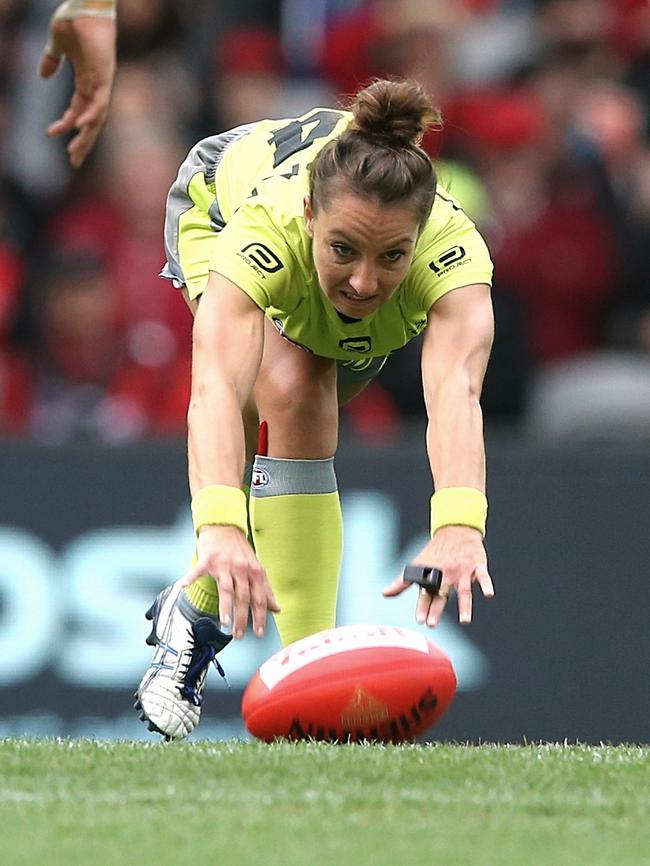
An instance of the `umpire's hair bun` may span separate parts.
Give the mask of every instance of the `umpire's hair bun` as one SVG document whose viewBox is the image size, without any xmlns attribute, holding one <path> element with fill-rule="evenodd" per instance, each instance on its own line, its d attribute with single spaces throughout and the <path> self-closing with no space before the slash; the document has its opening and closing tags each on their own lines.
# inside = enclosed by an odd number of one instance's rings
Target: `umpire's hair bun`
<svg viewBox="0 0 650 866">
<path fill-rule="evenodd" d="M 413 80 L 380 80 L 375 81 L 358 93 L 349 106 L 354 118 L 349 129 L 381 145 L 400 148 L 418 145 L 426 129 L 431 126 L 441 129 L 442 123 L 440 112 L 433 107 L 429 98 L 420 84 Z"/>
</svg>

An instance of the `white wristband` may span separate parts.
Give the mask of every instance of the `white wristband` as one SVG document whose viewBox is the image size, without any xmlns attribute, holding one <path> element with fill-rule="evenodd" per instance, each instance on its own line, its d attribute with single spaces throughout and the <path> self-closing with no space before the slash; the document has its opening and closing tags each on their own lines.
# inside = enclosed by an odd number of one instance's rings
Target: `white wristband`
<svg viewBox="0 0 650 866">
<path fill-rule="evenodd" d="M 70 20 L 80 16 L 115 19 L 116 13 L 117 0 L 65 0 L 59 6 L 54 13 L 53 20 Z"/>
</svg>

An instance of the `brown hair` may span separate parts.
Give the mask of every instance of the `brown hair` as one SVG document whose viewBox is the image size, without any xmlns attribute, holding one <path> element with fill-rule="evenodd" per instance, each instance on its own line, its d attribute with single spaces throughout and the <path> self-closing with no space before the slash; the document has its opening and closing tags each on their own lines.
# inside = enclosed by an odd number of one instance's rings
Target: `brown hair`
<svg viewBox="0 0 650 866">
<path fill-rule="evenodd" d="M 442 128 L 441 113 L 433 106 L 420 84 L 412 80 L 377 80 L 358 93 L 348 107 L 352 111 L 353 119 L 347 129 L 337 138 L 327 143 L 315 158 L 310 170 L 310 193 L 314 214 L 318 207 L 326 207 L 335 192 L 335 182 L 363 198 L 375 199 L 384 204 L 412 201 L 421 228 L 429 217 L 436 189 L 436 175 L 431 160 L 418 144 L 429 125 Z"/>
</svg>

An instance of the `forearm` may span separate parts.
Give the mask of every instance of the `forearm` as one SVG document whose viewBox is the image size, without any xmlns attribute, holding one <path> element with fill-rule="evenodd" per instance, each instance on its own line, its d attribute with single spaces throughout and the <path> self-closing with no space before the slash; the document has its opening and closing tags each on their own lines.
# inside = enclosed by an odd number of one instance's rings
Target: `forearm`
<svg viewBox="0 0 650 866">
<path fill-rule="evenodd" d="M 242 482 L 245 457 L 244 430 L 241 406 L 234 387 L 213 377 L 209 382 L 194 383 L 188 414 L 188 469 L 190 490 L 192 497 L 200 490 L 211 485 L 225 485 L 239 488 Z"/>
<path fill-rule="evenodd" d="M 200 490 L 217 485 L 235 488 L 241 488 L 245 458 L 245 443 L 243 411 L 252 391 L 260 364 L 263 348 L 264 314 L 237 286 L 212 273 L 208 289 L 203 296 L 196 312 L 193 332 L 192 383 L 188 419 L 188 467 L 190 488 L 193 498 Z"/>
<path fill-rule="evenodd" d="M 425 390 L 425 398 L 428 416 L 427 439 L 427 449 L 435 488 L 464 487 L 474 488 L 485 492 L 486 468 L 482 413 L 479 400 L 479 387 L 464 370 L 459 370 L 428 386 Z"/>
<path fill-rule="evenodd" d="M 438 569 L 442 573 L 437 590 L 419 592 L 416 610 L 416 621 L 433 626 L 437 625 L 452 588 L 457 592 L 459 622 L 470 622 L 472 614 L 472 583 L 477 580 L 485 596 L 493 596 L 494 590 L 487 568 L 487 558 L 483 542 L 486 530 L 487 500 L 485 495 L 486 465 L 480 396 L 493 337 L 493 317 L 488 285 L 477 284 L 462 287 L 443 296 L 431 309 L 423 343 L 422 362 L 423 390 L 428 417 L 427 446 L 435 490 L 431 500 L 431 539 L 414 561 L 415 565 Z M 408 584 L 400 577 L 384 594 L 399 594 Z"/>
</svg>

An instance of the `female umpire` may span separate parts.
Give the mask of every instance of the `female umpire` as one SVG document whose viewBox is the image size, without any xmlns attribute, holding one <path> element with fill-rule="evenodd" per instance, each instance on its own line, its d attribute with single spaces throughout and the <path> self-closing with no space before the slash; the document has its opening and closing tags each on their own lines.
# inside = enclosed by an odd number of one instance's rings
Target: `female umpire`
<svg viewBox="0 0 650 866">
<path fill-rule="evenodd" d="M 431 539 L 413 563 L 441 570 L 441 585 L 419 591 L 415 620 L 435 627 L 452 589 L 457 593 L 460 622 L 471 620 L 473 581 L 487 597 L 493 594 L 483 542 L 487 510 L 482 417 L 479 400 L 494 331 L 490 291 L 492 265 L 483 239 L 455 199 L 437 185 L 433 163 L 418 144 L 425 129 L 441 120 L 417 82 L 378 80 L 357 94 L 348 111 L 317 108 L 296 119 L 257 122 L 201 141 L 190 151 L 170 192 L 165 230 L 168 261 L 163 274 L 182 290 L 194 314 L 192 388 L 188 419 L 189 479 L 196 539 L 196 558 L 186 577 L 160 595 L 148 613 L 154 627 L 148 641 L 156 647 L 153 661 L 139 687 L 136 706 L 152 728 L 171 738 L 187 735 L 197 723 L 208 662 L 230 639 L 218 625 L 232 626 L 232 636 L 242 638 L 250 609 L 254 633 L 262 635 L 271 609 L 284 644 L 334 625 L 342 547 L 342 521 L 333 461 L 337 445 L 339 407 L 363 389 L 390 355 L 423 331 L 422 376 L 428 420 L 427 447 L 435 490 L 431 503 Z M 259 421 L 268 425 L 268 453 L 255 455 Z M 400 576 L 383 593 L 395 597 L 410 585 Z"/>
</svg>

